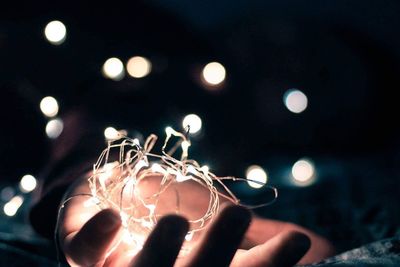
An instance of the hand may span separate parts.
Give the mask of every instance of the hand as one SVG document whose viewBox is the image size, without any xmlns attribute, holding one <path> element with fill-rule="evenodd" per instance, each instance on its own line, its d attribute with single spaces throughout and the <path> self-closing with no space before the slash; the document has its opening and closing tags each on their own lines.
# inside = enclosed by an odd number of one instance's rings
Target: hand
<svg viewBox="0 0 400 267">
<path fill-rule="evenodd" d="M 282 237 L 283 239 L 287 238 L 293 240 L 290 236 L 294 233 L 301 233 L 307 236 L 311 242 L 310 248 L 297 264 L 304 265 L 318 262 L 335 254 L 335 250 L 331 243 L 324 238 L 305 228 L 295 224 L 291 223 L 268 219 L 260 218 L 254 216 L 251 224 L 247 232 L 243 243 L 242 244 L 242 248 L 252 248 L 276 238 Z M 288 242 L 282 241 L 283 244 Z"/>
<path fill-rule="evenodd" d="M 188 222 L 181 217 L 174 215 L 169 215 L 161 219 L 147 240 L 141 252 L 134 256 L 129 254 L 129 249 L 126 244 L 116 242 L 120 233 L 121 225 L 118 213 L 112 210 L 104 210 L 99 212 L 94 208 L 90 209 L 83 206 L 84 197 L 75 197 L 67 204 L 59 222 L 60 230 L 60 241 L 68 262 L 73 266 L 174 266 L 207 266 L 290 266 L 295 264 L 305 253 L 310 245 L 309 240 L 304 234 L 292 231 L 279 233 L 274 237 L 258 244 L 252 244 L 253 247 L 247 250 L 238 249 L 251 220 L 250 212 L 240 206 L 229 206 L 223 209 L 214 221 L 202 235 L 197 240 L 190 254 L 185 257 L 176 259 L 188 229 Z M 87 182 L 84 181 L 72 188 L 70 195 L 88 192 Z M 195 192 L 181 197 L 196 196 Z M 248 233 L 255 230 L 253 224 Z M 108 251 L 113 248 L 112 253 Z M 204 202 L 208 201 L 206 197 Z"/>
</svg>

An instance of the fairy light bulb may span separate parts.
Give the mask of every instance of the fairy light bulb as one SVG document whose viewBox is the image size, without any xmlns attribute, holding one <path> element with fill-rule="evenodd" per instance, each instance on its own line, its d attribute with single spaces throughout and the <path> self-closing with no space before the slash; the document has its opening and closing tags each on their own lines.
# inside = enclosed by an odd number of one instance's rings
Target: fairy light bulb
<svg viewBox="0 0 400 267">
<path fill-rule="evenodd" d="M 3 210 L 6 215 L 10 217 L 14 216 L 23 203 L 24 202 L 24 198 L 21 196 L 14 196 L 10 201 L 5 204 Z"/>
<path fill-rule="evenodd" d="M 224 81 L 226 76 L 226 72 L 225 68 L 221 63 L 217 62 L 209 62 L 203 69 L 202 73 L 202 77 L 207 84 L 215 86 L 220 84 Z"/>
<path fill-rule="evenodd" d="M 52 21 L 47 24 L 44 30 L 44 33 L 46 38 L 50 43 L 54 45 L 58 45 L 62 44 L 65 40 L 66 39 L 67 31 L 66 27 L 61 21 L 55 20 L 56 21 Z"/>
<path fill-rule="evenodd" d="M 22 177 L 20 181 L 19 186 L 22 192 L 27 193 L 32 191 L 36 188 L 37 184 L 37 181 L 35 177 L 29 174 L 27 174 Z"/>
<path fill-rule="evenodd" d="M 48 117 L 53 117 L 57 115 L 59 110 L 59 106 L 57 101 L 54 97 L 50 96 L 45 96 L 40 102 L 40 109 L 45 116 Z"/>
<path fill-rule="evenodd" d="M 266 184 L 267 180 L 267 174 L 262 167 L 261 167 L 257 165 L 253 165 L 249 167 L 246 172 L 246 177 L 248 180 L 248 184 L 253 188 L 257 189 L 262 187 Z"/>
<path fill-rule="evenodd" d="M 294 181 L 299 185 L 307 185 L 311 184 L 314 180 L 315 176 L 315 168 L 313 163 L 310 159 L 303 158 L 294 163 L 293 167 L 292 168 L 292 176 Z"/>
<path fill-rule="evenodd" d="M 60 118 L 56 118 L 49 121 L 48 122 L 46 125 L 45 130 L 46 134 L 50 139 L 54 139 L 58 138 L 61 134 L 64 128 L 64 126 L 63 122 Z"/>
<path fill-rule="evenodd" d="M 190 114 L 186 116 L 185 116 L 182 122 L 182 125 L 184 129 L 189 129 L 189 133 L 193 134 L 197 133 L 201 130 L 202 126 L 202 121 L 200 117 L 198 115 L 194 114 Z"/>
<path fill-rule="evenodd" d="M 284 103 L 288 110 L 294 113 L 300 113 L 304 111 L 307 108 L 308 104 L 308 100 L 306 95 L 301 91 L 297 89 L 291 89 L 286 92 L 284 96 Z"/>
<path fill-rule="evenodd" d="M 128 74 L 132 77 L 137 78 L 142 78 L 148 75 L 151 71 L 152 66 L 151 63 L 147 58 L 139 56 L 135 56 L 135 57 L 130 58 L 126 66 Z"/>
<path fill-rule="evenodd" d="M 122 80 L 125 74 L 124 66 L 122 62 L 119 58 L 113 57 L 108 59 L 107 59 L 103 65 L 102 70 L 104 77 L 117 81 Z"/>
</svg>

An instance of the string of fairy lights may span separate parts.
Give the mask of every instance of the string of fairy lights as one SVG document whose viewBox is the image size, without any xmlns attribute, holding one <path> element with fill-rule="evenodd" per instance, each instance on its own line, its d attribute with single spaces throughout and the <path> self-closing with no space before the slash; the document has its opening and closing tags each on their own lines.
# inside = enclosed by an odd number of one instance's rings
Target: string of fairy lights
<svg viewBox="0 0 400 267">
<path fill-rule="evenodd" d="M 127 75 L 135 79 L 141 79 L 151 74 L 153 68 L 151 60 L 141 55 L 135 55 L 127 60 L 125 65 L 121 59 L 116 57 L 112 57 L 105 60 L 103 65 L 99 68 L 104 78 L 116 81 L 120 81 Z M 7 186 L 0 191 L 1 200 L 4 204 L 3 209 L 4 214 L 11 217 L 17 214 L 19 208 L 23 205 L 24 199 L 24 194 L 28 194 L 36 189 L 38 183 L 36 178 L 31 174 L 25 174 L 20 181 L 18 187 Z M 39 106 L 42 113 L 48 120 L 45 128 L 45 132 L 48 138 L 55 139 L 59 137 L 63 130 L 64 126 L 62 119 L 58 116 L 60 107 L 58 102 L 54 96 L 46 96 L 41 99 Z M 209 62 L 202 67 L 199 79 L 206 90 L 219 90 L 223 88 L 227 73 L 225 67 L 219 62 Z M 291 170 L 290 177 L 294 184 L 300 186 L 307 186 L 313 184 L 317 175 L 315 166 L 312 160 L 308 158 L 301 158 L 292 165 Z M 283 96 L 283 103 L 290 112 L 297 114 L 304 112 L 307 108 L 308 104 L 308 98 L 303 92 L 295 88 L 287 90 Z M 58 20 L 55 20 L 48 23 L 44 29 L 44 35 L 47 41 L 53 45 L 60 45 L 67 40 L 67 28 L 64 23 Z M 248 186 L 254 189 L 262 188 L 267 183 L 269 178 L 267 170 L 261 166 L 257 165 L 251 165 L 246 169 L 245 174 L 247 180 Z M 196 114 L 188 114 L 182 118 L 182 129 L 189 129 L 189 134 L 196 135 L 202 131 L 203 120 Z M 114 140 L 122 131 L 111 126 L 106 126 L 104 132 L 104 136 L 106 140 Z"/>
</svg>

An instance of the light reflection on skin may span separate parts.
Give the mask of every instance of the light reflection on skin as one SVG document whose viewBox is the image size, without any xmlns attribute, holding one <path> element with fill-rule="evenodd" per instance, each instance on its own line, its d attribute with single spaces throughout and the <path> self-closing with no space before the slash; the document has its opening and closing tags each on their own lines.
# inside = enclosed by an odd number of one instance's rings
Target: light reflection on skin
<svg viewBox="0 0 400 267">
<path fill-rule="evenodd" d="M 294 230 L 302 232 L 306 234 L 311 238 L 312 244 L 311 248 L 308 253 L 304 256 L 300 263 L 303 264 L 318 261 L 333 254 L 334 250 L 328 241 L 308 230 L 294 224 L 259 218 L 254 217 L 252 222 L 247 232 L 242 244 L 242 249 L 248 249 L 263 243 L 271 239 L 280 233 Z M 176 207 L 177 199 L 175 190 L 179 191 L 180 207 L 180 214 L 189 219 L 202 216 L 208 205 L 209 196 L 207 190 L 190 181 L 189 182 L 177 183 L 175 189 L 173 187 L 165 192 L 161 198 L 159 203 L 154 211 L 161 216 L 165 214 L 176 213 Z M 85 220 L 99 212 L 96 206 L 89 207 L 84 207 L 82 203 L 87 200 L 87 197 L 76 197 L 66 204 L 60 221 L 62 225 L 60 229 L 60 240 L 63 240 L 67 234 L 79 230 L 86 221 Z M 133 254 L 137 253 L 138 248 L 133 248 L 125 242 L 120 242 L 123 229 L 121 228 L 114 240 L 114 244 L 110 244 L 108 251 L 112 253 L 117 262 L 124 264 L 130 259 Z M 146 177 L 138 186 L 143 196 L 149 196 L 158 190 L 161 176 L 159 174 Z M 70 193 L 71 196 L 82 193 L 86 194 L 90 192 L 87 182 L 84 178 L 81 182 L 73 187 Z M 201 238 L 204 231 L 194 235 L 192 241 L 186 243 L 186 247 L 190 247 L 189 251 L 193 251 Z M 177 260 L 183 262 L 183 257 Z M 80 215 L 85 212 L 85 216 Z"/>
</svg>

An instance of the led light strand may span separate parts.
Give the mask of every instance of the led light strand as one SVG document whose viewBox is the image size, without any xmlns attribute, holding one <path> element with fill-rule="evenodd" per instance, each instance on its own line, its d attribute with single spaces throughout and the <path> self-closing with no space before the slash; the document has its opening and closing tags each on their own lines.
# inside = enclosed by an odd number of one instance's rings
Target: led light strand
<svg viewBox="0 0 400 267">
<path fill-rule="evenodd" d="M 185 240 L 191 240 L 196 233 L 204 229 L 218 212 L 220 207 L 221 198 L 242 206 L 253 209 L 269 205 L 275 201 L 278 195 L 275 187 L 266 186 L 273 191 L 273 199 L 267 203 L 252 206 L 241 204 L 239 199 L 228 188 L 223 181 L 227 180 L 236 181 L 248 181 L 248 179 L 232 177 L 218 177 L 210 171 L 207 166 L 202 166 L 194 160 L 188 158 L 188 151 L 191 144 L 187 134 L 180 133 L 167 126 L 165 140 L 161 149 L 161 155 L 152 153 L 151 152 L 157 140 L 157 136 L 153 134 L 148 137 L 142 147 L 137 139 L 132 139 L 121 133 L 118 140 L 109 140 L 107 148 L 102 151 L 97 161 L 93 166 L 92 174 L 88 179 L 89 186 L 91 193 L 89 200 L 85 201 L 85 206 L 96 205 L 99 209 L 112 208 L 119 211 L 124 231 L 124 241 L 139 249 L 143 246 L 145 239 L 152 230 L 161 216 L 156 211 L 160 196 L 170 187 L 180 183 L 191 181 L 207 189 L 209 193 L 209 200 L 207 209 L 201 217 L 189 220 L 191 226 Z M 139 184 L 155 174 L 161 178 L 158 190 L 149 196 L 143 197 L 139 189 Z M 180 214 L 181 199 L 175 187 L 176 199 L 176 213 Z M 182 151 L 180 159 L 176 159 L 172 156 L 179 147 Z M 172 138 L 179 139 L 170 150 L 166 151 Z M 70 200 L 76 196 L 73 196 L 63 202 L 62 207 Z M 114 150 L 119 153 L 116 160 Z M 86 196 L 89 194 L 80 194 Z"/>
</svg>

